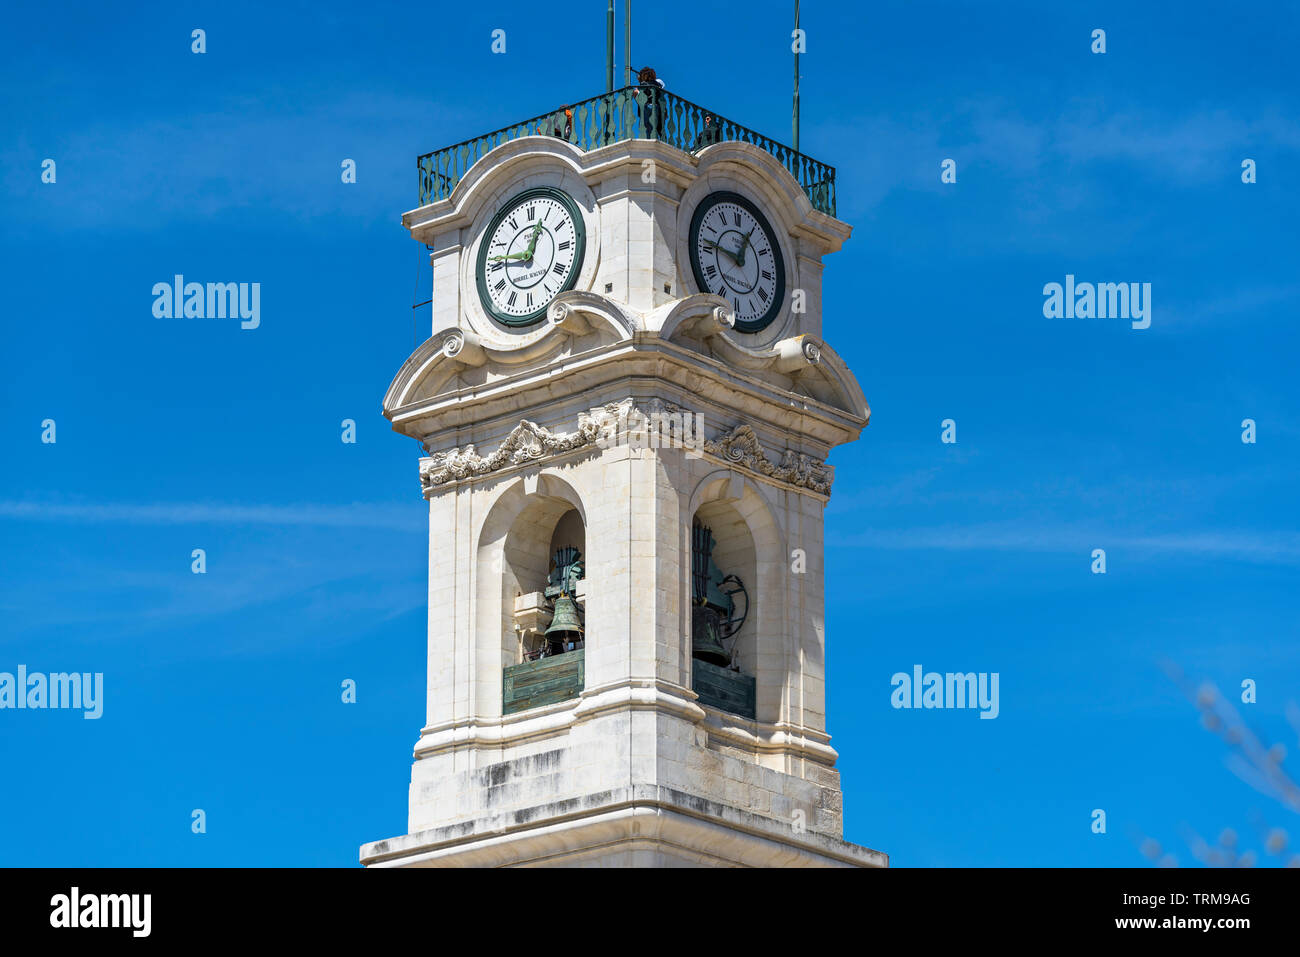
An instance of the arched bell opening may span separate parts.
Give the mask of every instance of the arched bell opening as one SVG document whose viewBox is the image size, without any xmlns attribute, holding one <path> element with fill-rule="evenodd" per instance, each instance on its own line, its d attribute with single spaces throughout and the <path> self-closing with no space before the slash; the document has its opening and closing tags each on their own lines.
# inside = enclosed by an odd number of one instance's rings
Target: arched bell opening
<svg viewBox="0 0 1300 957">
<path fill-rule="evenodd" d="M 758 665 L 759 603 L 757 591 L 757 549 L 746 520 L 731 501 L 712 501 L 700 506 L 693 517 L 690 539 L 691 646 L 693 687 L 702 703 L 752 719 L 756 717 L 756 677 Z"/>
<path fill-rule="evenodd" d="M 521 654 L 525 660 L 533 660 L 583 649 L 585 645 L 585 568 L 586 564 L 585 527 L 577 509 L 570 509 L 557 522 L 550 541 L 547 577 L 541 592 L 542 602 L 550 611 L 550 620 L 545 630 L 528 641 L 521 636 Z"/>
<path fill-rule="evenodd" d="M 500 714 L 509 714 L 577 696 L 582 690 L 586 671 L 582 661 L 585 636 L 585 526 L 580 498 L 567 483 L 543 474 L 530 492 L 524 482 L 514 486 L 497 499 L 480 536 L 477 630 L 480 651 L 479 698 L 486 710 L 499 701 Z"/>
<path fill-rule="evenodd" d="M 581 692 L 585 678 L 585 526 L 578 510 L 562 499 L 535 496 L 518 514 L 504 542 L 503 561 L 506 578 L 503 611 L 509 614 L 509 628 L 505 636 L 510 645 L 502 675 L 502 714 L 509 714 L 576 697 Z"/>
</svg>

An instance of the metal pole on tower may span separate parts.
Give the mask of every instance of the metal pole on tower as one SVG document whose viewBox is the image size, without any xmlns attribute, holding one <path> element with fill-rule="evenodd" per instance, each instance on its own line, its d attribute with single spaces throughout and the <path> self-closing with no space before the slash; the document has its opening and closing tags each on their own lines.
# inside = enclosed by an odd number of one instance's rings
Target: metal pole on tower
<svg viewBox="0 0 1300 957">
<path fill-rule="evenodd" d="M 798 153 L 800 146 L 800 97 L 799 50 L 801 45 L 799 33 L 800 11 L 800 0 L 795 0 L 795 33 L 793 37 L 794 63 L 793 123 L 793 148 Z"/>
<path fill-rule="evenodd" d="M 631 55 L 631 0 L 625 0 L 625 45 L 624 49 L 625 67 L 625 86 L 632 86 L 633 74 Z"/>
<path fill-rule="evenodd" d="M 614 54 L 615 18 L 614 0 L 608 0 L 607 19 L 606 18 L 607 34 L 606 79 L 607 87 L 607 92 L 612 92 L 614 88 L 615 59 Z"/>
</svg>

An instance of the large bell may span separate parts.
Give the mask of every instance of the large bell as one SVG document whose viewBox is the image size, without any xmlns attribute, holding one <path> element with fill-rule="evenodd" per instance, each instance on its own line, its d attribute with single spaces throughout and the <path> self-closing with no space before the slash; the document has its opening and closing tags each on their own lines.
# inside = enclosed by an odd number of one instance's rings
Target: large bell
<svg viewBox="0 0 1300 957">
<path fill-rule="evenodd" d="M 692 651 L 694 657 L 724 667 L 730 664 L 731 656 L 721 643 L 721 619 L 716 609 L 707 605 L 701 605 L 694 608 L 692 635 Z"/>
<path fill-rule="evenodd" d="M 570 644 L 574 647 L 583 640 L 583 631 L 576 604 L 567 593 L 562 593 L 555 600 L 553 619 L 544 634 L 550 646 L 550 654 L 557 654 L 571 649 Z"/>
</svg>

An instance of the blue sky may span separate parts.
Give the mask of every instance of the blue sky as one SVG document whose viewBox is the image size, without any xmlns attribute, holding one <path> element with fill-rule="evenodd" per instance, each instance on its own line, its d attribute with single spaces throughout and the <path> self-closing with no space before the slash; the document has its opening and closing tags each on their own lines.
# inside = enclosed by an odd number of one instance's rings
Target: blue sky
<svg viewBox="0 0 1300 957">
<path fill-rule="evenodd" d="M 1296 745 L 1285 704 L 1299 700 L 1296 336 L 1300 129 L 1294 70 L 1297 8 L 1277 2 L 1231 17 L 1218 4 L 830 3 L 804 3 L 803 150 L 838 168 L 839 214 L 855 233 L 826 266 L 825 336 L 855 370 L 874 411 L 863 439 L 832 454 L 838 477 L 827 513 L 829 720 L 843 776 L 847 838 L 891 853 L 895 865 L 1144 865 L 1142 835 L 1194 866 L 1188 835 L 1236 830 L 1243 848 L 1263 849 L 1260 827 L 1300 831 L 1295 813 L 1242 778 L 1160 661 L 1234 695 L 1245 677 L 1258 682 L 1258 703 L 1237 707 L 1264 739 Z M 358 844 L 404 832 L 410 752 L 423 717 L 426 537 L 412 441 L 391 433 L 379 412 L 383 390 L 412 347 L 411 302 L 427 297 L 428 267 L 398 220 L 416 201 L 415 156 L 601 91 L 604 5 L 483 4 L 452 16 L 426 5 L 219 3 L 111 8 L 86 3 L 14 8 L 0 44 L 0 180 L 8 342 L 0 355 L 5 467 L 0 474 L 0 670 L 105 672 L 106 714 L 0 711 L 0 865 L 354 865 Z M 637 4 L 634 60 L 654 65 L 673 91 L 782 140 L 790 137 L 789 3 L 713 4 Z M 262 326 L 154 319 L 150 288 L 172 276 L 262 283 Z M 1000 673 L 1000 716 L 890 708 L 890 675 L 913 667 Z M 1065 278 L 1152 283 L 1153 324 L 1043 318 L 1042 286 Z M 207 549 L 208 574 L 190 574 L 191 549 Z M 1107 575 L 1090 573 L 1091 549 L 1107 550 Z M 358 681 L 358 704 L 339 702 L 344 677 Z M 507 29 L 507 54 L 490 54 L 490 32 Z M 207 811 L 208 834 L 190 833 L 191 809 Z M 357 160 L 358 183 L 340 184 L 342 159 Z M 343 418 L 359 423 L 355 446 L 338 440 Z M 940 162 L 957 160 L 958 183 L 940 184 Z M 1092 29 L 1107 30 L 1107 53 L 1089 53 Z M 207 54 L 189 52 L 193 28 L 207 30 Z M 1107 834 L 1091 833 L 1092 809 L 1107 810 Z M 944 418 L 957 421 L 957 444 L 939 442 Z M 1245 157 L 1258 162 L 1258 183 L 1240 182 Z M 1257 421 L 1258 443 L 1240 442 L 1245 417 Z M 57 160 L 57 183 L 40 182 L 44 158 Z M 40 443 L 45 418 L 57 421 L 57 444 Z"/>
</svg>

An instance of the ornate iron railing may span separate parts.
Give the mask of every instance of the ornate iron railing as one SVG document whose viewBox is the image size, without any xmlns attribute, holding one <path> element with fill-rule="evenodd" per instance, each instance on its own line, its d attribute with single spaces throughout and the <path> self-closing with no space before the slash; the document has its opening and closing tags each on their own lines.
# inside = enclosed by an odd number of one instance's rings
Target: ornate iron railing
<svg viewBox="0 0 1300 957">
<path fill-rule="evenodd" d="M 688 152 L 696 152 L 716 142 L 739 141 L 753 144 L 776 158 L 797 180 L 815 208 L 832 216 L 836 214 L 835 169 L 780 143 L 658 87 L 631 86 L 577 103 L 566 109 L 559 109 L 475 138 L 417 157 L 420 206 L 446 198 L 473 164 L 500 144 L 529 135 L 546 135 L 559 137 L 586 151 L 631 138 L 655 138 Z"/>
</svg>

